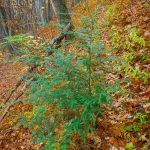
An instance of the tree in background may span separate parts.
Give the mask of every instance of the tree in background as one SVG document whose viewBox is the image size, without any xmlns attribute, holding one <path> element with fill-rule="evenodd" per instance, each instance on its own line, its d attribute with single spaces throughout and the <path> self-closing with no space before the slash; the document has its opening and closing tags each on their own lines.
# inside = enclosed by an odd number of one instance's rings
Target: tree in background
<svg viewBox="0 0 150 150">
<path fill-rule="evenodd" d="M 51 0 L 51 3 L 55 13 L 56 13 L 57 17 L 59 20 L 59 22 L 62 26 L 63 27 L 70 23 L 72 23 L 71 17 L 68 9 L 66 5 L 66 4 L 65 0 Z"/>
<path fill-rule="evenodd" d="M 6 18 L 6 14 L 4 9 L 1 5 L 0 7 L 0 38 L 2 38 L 7 35 L 6 24 L 5 25 Z"/>
<path fill-rule="evenodd" d="M 5 22 L 7 22 L 8 30 L 8 34 L 11 35 L 15 34 L 17 30 L 18 31 L 22 33 L 29 31 L 33 31 L 33 26 L 40 22 L 48 23 L 52 18 L 55 14 L 56 15 L 62 27 L 67 25 L 68 23 L 72 23 L 71 17 L 70 14 L 71 8 L 81 1 L 82 0 L 1 0 L 0 2 L 1 8 L 2 6 L 6 14 L 5 17 Z"/>
<path fill-rule="evenodd" d="M 3 40 L 5 36 L 7 36 L 9 32 L 8 33 L 8 28 L 6 22 L 6 14 L 5 9 L 1 6 L 1 2 L 0 5 L 0 43 L 3 41 L 5 40 Z M 13 48 L 11 44 L 9 43 L 7 43 L 7 47 L 10 53 L 13 53 Z M 0 45 L 0 51 L 1 49 L 1 43 Z"/>
<path fill-rule="evenodd" d="M 43 13 L 44 19 L 45 17 L 45 22 L 49 22 L 55 14 L 54 15 L 54 11 L 50 2 L 50 0 L 44 0 L 43 7 L 44 5 Z"/>
</svg>

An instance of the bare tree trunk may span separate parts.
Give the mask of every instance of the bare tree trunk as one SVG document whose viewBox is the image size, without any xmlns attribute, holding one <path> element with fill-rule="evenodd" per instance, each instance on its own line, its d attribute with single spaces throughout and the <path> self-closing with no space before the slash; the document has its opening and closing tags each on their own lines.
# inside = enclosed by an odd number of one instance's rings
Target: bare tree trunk
<svg viewBox="0 0 150 150">
<path fill-rule="evenodd" d="M 63 28 L 68 24 L 71 23 L 72 24 L 71 16 L 70 15 L 66 5 L 65 0 L 51 0 L 51 3 L 56 14 L 60 24 L 62 25 L 62 29 Z"/>
<path fill-rule="evenodd" d="M 52 6 L 50 0 L 48 0 L 48 20 L 51 20 L 52 18 L 55 14 Z"/>
<path fill-rule="evenodd" d="M 44 22 L 49 22 L 52 18 L 54 16 L 54 12 L 52 6 L 50 2 L 50 0 L 45 0 L 43 4 L 43 14 Z"/>
<path fill-rule="evenodd" d="M 43 22 L 44 21 L 43 14 L 42 5 L 43 7 L 43 0 L 35 0 L 33 1 L 32 2 L 32 8 L 37 21 L 38 22 Z"/>
<path fill-rule="evenodd" d="M 8 35 L 8 28 L 6 24 L 6 13 L 4 9 L 1 5 L 1 2 L 0 5 L 0 46 L 2 41 L 3 43 L 4 38 Z M 7 47 L 9 51 L 9 52 L 13 53 L 14 52 L 13 49 L 12 45 L 9 43 L 7 43 Z"/>
<path fill-rule="evenodd" d="M 3 14 L 3 10 L 1 6 L 0 7 L 0 50 L 2 50 L 1 44 L 3 41 L 3 39 L 6 35 L 6 31 L 4 21 Z"/>
<path fill-rule="evenodd" d="M 6 27 L 7 29 L 6 25 L 5 20 L 6 22 L 6 16 L 4 8 L 1 6 L 0 7 L 0 38 L 2 38 L 6 36 L 7 34 L 7 30 Z"/>
<path fill-rule="evenodd" d="M 73 7 L 77 4 L 81 2 L 83 0 L 72 0 L 72 7 Z"/>
</svg>

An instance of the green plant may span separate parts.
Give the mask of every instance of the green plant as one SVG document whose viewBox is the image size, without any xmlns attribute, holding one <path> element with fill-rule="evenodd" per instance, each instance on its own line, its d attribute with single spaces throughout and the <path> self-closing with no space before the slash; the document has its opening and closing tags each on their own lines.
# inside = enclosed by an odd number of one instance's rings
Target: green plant
<svg viewBox="0 0 150 150">
<path fill-rule="evenodd" d="M 27 46 L 31 47 L 32 45 L 27 42 L 35 39 L 33 38 L 35 37 L 23 34 L 17 34 L 19 35 L 9 36 L 5 37 L 6 40 L 7 41 L 2 44 L 5 46 L 8 44 L 6 43 L 10 43 L 14 46 L 13 47 L 16 51 L 17 53 L 18 48 L 29 47 Z"/>
<path fill-rule="evenodd" d="M 141 35 L 140 37 L 139 30 L 136 28 L 130 28 L 129 26 L 124 29 L 120 29 L 118 26 L 114 26 L 114 24 L 109 32 L 109 36 L 111 37 L 113 47 L 118 50 L 122 50 L 121 63 L 121 70 L 123 70 L 129 77 L 136 78 L 144 79 L 144 83 L 145 83 L 149 80 L 150 76 L 147 70 L 141 70 L 140 66 L 138 64 L 134 65 L 134 60 L 136 60 L 138 56 L 138 61 L 148 60 L 147 53 L 147 52 L 143 50 L 143 51 L 140 52 L 140 56 L 136 49 L 137 46 L 139 46 L 142 48 L 146 47 L 145 46 L 145 40 Z M 123 33 L 129 33 L 127 34 L 123 35 L 125 34 Z M 120 67 L 120 62 L 119 65 Z"/>
<path fill-rule="evenodd" d="M 105 22 L 103 22 L 107 25 L 108 25 L 115 19 L 113 18 L 117 18 L 119 15 L 119 9 L 120 5 L 116 3 L 114 3 L 112 4 L 107 6 L 106 8 L 105 17 L 104 15 L 105 19 Z"/>
<path fill-rule="evenodd" d="M 134 51 L 132 52 L 137 52 L 135 47 L 138 45 L 142 47 L 145 47 L 145 41 L 144 37 L 140 36 L 138 28 L 132 28 L 129 26 L 127 26 L 124 30 L 125 33 L 128 33 L 124 38 L 123 48 L 126 49 L 131 52 Z"/>
<path fill-rule="evenodd" d="M 136 132 L 140 131 L 140 127 L 137 125 L 129 125 L 122 127 L 127 131 L 132 131 Z"/>
<path fill-rule="evenodd" d="M 147 122 L 147 118 L 148 118 L 147 114 L 138 113 L 134 116 L 136 117 L 134 118 L 139 120 L 141 124 L 145 124 Z"/>
<path fill-rule="evenodd" d="M 140 69 L 139 65 L 134 66 L 132 65 L 132 61 L 134 58 L 134 52 L 129 52 L 131 53 L 127 52 L 124 52 L 123 56 L 122 57 L 124 61 L 121 62 L 121 67 L 128 76 L 133 78 L 137 78 L 137 77 L 144 80 L 144 83 L 148 83 L 146 82 L 150 79 L 150 75 L 147 71 L 143 70 Z"/>
<path fill-rule="evenodd" d="M 130 26 L 128 27 L 123 28 L 125 29 L 121 29 L 119 26 L 113 25 L 109 31 L 109 36 L 111 37 L 112 41 L 112 46 L 116 48 L 121 48 L 125 50 L 128 50 L 130 52 L 136 52 L 135 47 L 137 45 L 142 46 L 140 47 L 145 47 L 145 41 L 144 37 L 140 36 L 139 31 L 137 28 L 130 28 Z M 127 33 L 129 34 L 124 34 Z"/>
<path fill-rule="evenodd" d="M 34 56 L 33 55 L 37 57 L 38 57 L 39 53 L 42 49 L 42 45 L 39 44 L 39 40 L 37 39 L 33 36 L 28 35 L 24 34 L 17 34 L 19 35 L 9 36 L 5 37 L 6 40 L 4 41 L 7 41 L 2 43 L 3 47 L 6 47 L 8 42 L 10 44 L 11 44 L 14 50 L 14 54 L 16 55 L 15 59 L 13 56 L 10 60 L 9 57 L 7 61 L 13 60 L 14 61 L 18 61 L 29 62 L 29 59 L 31 59 L 31 55 Z M 32 59 L 31 61 L 33 61 L 33 57 Z"/>
<path fill-rule="evenodd" d="M 123 43 L 119 42 L 121 41 L 119 29 L 117 26 L 113 25 L 111 28 L 111 30 L 109 30 L 109 35 L 111 38 L 112 42 L 112 46 L 115 48 L 120 48 L 121 47 Z"/>
<path fill-rule="evenodd" d="M 132 142 L 129 143 L 128 142 L 125 148 L 127 150 L 134 150 L 134 146 Z"/>
<path fill-rule="evenodd" d="M 139 34 L 139 30 L 136 28 L 130 28 L 128 29 L 127 27 L 126 29 L 129 33 L 129 38 L 131 41 L 131 43 L 135 44 L 133 43 L 138 44 L 141 46 L 145 47 L 145 41 L 144 37 L 140 36 Z M 127 37 L 128 39 L 128 36 Z"/>
<path fill-rule="evenodd" d="M 112 58 L 104 57 L 105 50 L 103 48 L 103 43 L 99 42 L 97 38 L 99 34 L 99 30 L 97 28 L 97 16 L 95 11 L 92 17 L 84 17 L 83 22 L 84 20 L 83 27 L 74 32 L 74 36 L 80 40 L 73 41 L 74 47 L 82 49 L 82 53 L 77 52 L 72 50 L 71 52 L 63 49 L 52 49 L 54 52 L 51 57 L 43 56 L 39 56 L 36 60 L 36 64 L 41 65 L 42 69 L 44 66 L 44 71 L 39 73 L 30 75 L 35 79 L 31 84 L 31 88 L 27 93 L 31 96 L 26 99 L 33 103 L 34 109 L 34 113 L 30 113 L 30 117 L 22 117 L 22 121 L 24 125 L 30 125 L 33 130 L 32 131 L 35 142 L 44 142 L 45 144 L 44 149 L 50 150 L 57 149 L 66 150 L 70 145 L 76 147 L 77 147 L 73 138 L 73 135 L 77 135 L 79 140 L 81 141 L 84 149 L 86 149 L 86 142 L 87 136 L 89 132 L 94 132 L 94 128 L 96 120 L 95 117 L 101 113 L 101 104 L 108 102 L 112 100 L 110 93 L 114 92 L 118 90 L 118 86 L 119 85 L 115 84 L 111 86 L 106 84 L 106 79 L 105 81 L 107 66 L 106 68 L 104 64 L 111 60 L 112 62 Z M 35 60 L 35 57 L 32 59 Z"/>
</svg>

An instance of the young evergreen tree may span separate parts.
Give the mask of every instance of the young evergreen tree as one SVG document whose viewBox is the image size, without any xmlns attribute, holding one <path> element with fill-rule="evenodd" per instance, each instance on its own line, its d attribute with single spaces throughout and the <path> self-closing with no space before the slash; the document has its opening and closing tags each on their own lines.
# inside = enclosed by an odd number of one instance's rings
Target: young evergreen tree
<svg viewBox="0 0 150 150">
<path fill-rule="evenodd" d="M 68 50 L 60 49 L 53 49 L 54 53 L 50 56 L 31 55 L 31 56 L 25 55 L 29 58 L 23 59 L 26 61 L 30 61 L 34 62 L 44 68 L 44 71 L 36 74 L 31 74 L 35 80 L 31 83 L 31 87 L 28 93 L 31 96 L 26 99 L 33 103 L 33 111 L 28 113 L 30 114 L 26 118 L 22 117 L 22 121 L 21 121 L 23 125 L 30 125 L 32 129 L 33 136 L 36 142 L 40 143 L 41 142 L 45 143 L 44 149 L 49 150 L 54 150 L 58 149 L 65 150 L 69 149 L 70 145 L 74 146 L 78 149 L 87 149 L 86 145 L 86 141 L 88 133 L 94 132 L 94 129 L 96 121 L 96 116 L 101 113 L 101 104 L 111 101 L 110 93 L 117 90 L 117 86 L 113 85 L 111 86 L 106 83 L 106 72 L 103 72 L 108 69 L 104 64 L 111 60 L 110 58 L 104 58 L 103 56 L 105 52 L 102 41 L 100 42 L 96 11 L 92 16 L 83 18 L 83 27 L 75 31 L 73 35 L 77 38 L 73 42 L 75 47 L 82 49 L 82 53 L 77 53 L 74 51 L 69 52 Z M 81 142 L 82 148 L 78 145 L 72 139 L 73 135 L 77 135 L 80 142 Z"/>
</svg>

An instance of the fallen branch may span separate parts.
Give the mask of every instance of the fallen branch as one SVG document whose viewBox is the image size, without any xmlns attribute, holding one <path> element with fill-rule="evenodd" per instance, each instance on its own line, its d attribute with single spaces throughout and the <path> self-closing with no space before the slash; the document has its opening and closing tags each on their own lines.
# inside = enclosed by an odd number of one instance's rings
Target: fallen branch
<svg viewBox="0 0 150 150">
<path fill-rule="evenodd" d="M 25 79 L 26 76 L 24 75 L 17 83 L 13 89 L 12 89 L 10 93 L 2 103 L 2 105 L 6 104 L 9 100 L 13 94 L 15 92 Z M 32 67 L 28 69 L 28 71 L 24 74 L 30 73 L 34 70 L 33 69 L 37 68 L 36 67 L 34 64 Z M 2 108 L 1 106 L 0 108 Z"/>
<path fill-rule="evenodd" d="M 25 76 L 23 76 L 17 83 L 10 93 L 7 97 L 3 102 L 3 104 L 6 104 L 9 100 L 13 94 L 18 88 L 25 79 Z M 34 65 L 33 67 L 29 68 L 26 74 L 32 72 L 35 67 Z"/>
<path fill-rule="evenodd" d="M 51 41 L 50 46 L 53 47 L 55 46 L 56 50 L 57 49 L 61 47 L 61 43 L 63 39 L 67 37 L 68 33 L 67 32 L 72 30 L 72 26 L 71 23 L 68 23 L 61 33 L 61 34 L 57 36 Z M 47 55 L 48 56 L 52 54 L 54 52 L 51 51 L 47 52 L 46 56 Z"/>
<path fill-rule="evenodd" d="M 24 85 L 22 89 L 16 97 L 11 103 L 5 110 L 3 114 L 2 115 L 1 117 L 0 115 L 0 123 L 1 123 L 7 114 L 8 112 L 15 102 L 16 101 L 22 96 L 27 88 L 28 86 L 29 88 L 29 86 L 34 79 L 33 78 L 31 79 Z"/>
<path fill-rule="evenodd" d="M 58 44 L 67 36 L 67 32 L 71 30 L 72 26 L 71 23 L 68 23 L 66 27 L 64 29 L 61 34 L 52 40 L 52 44 Z"/>
</svg>

